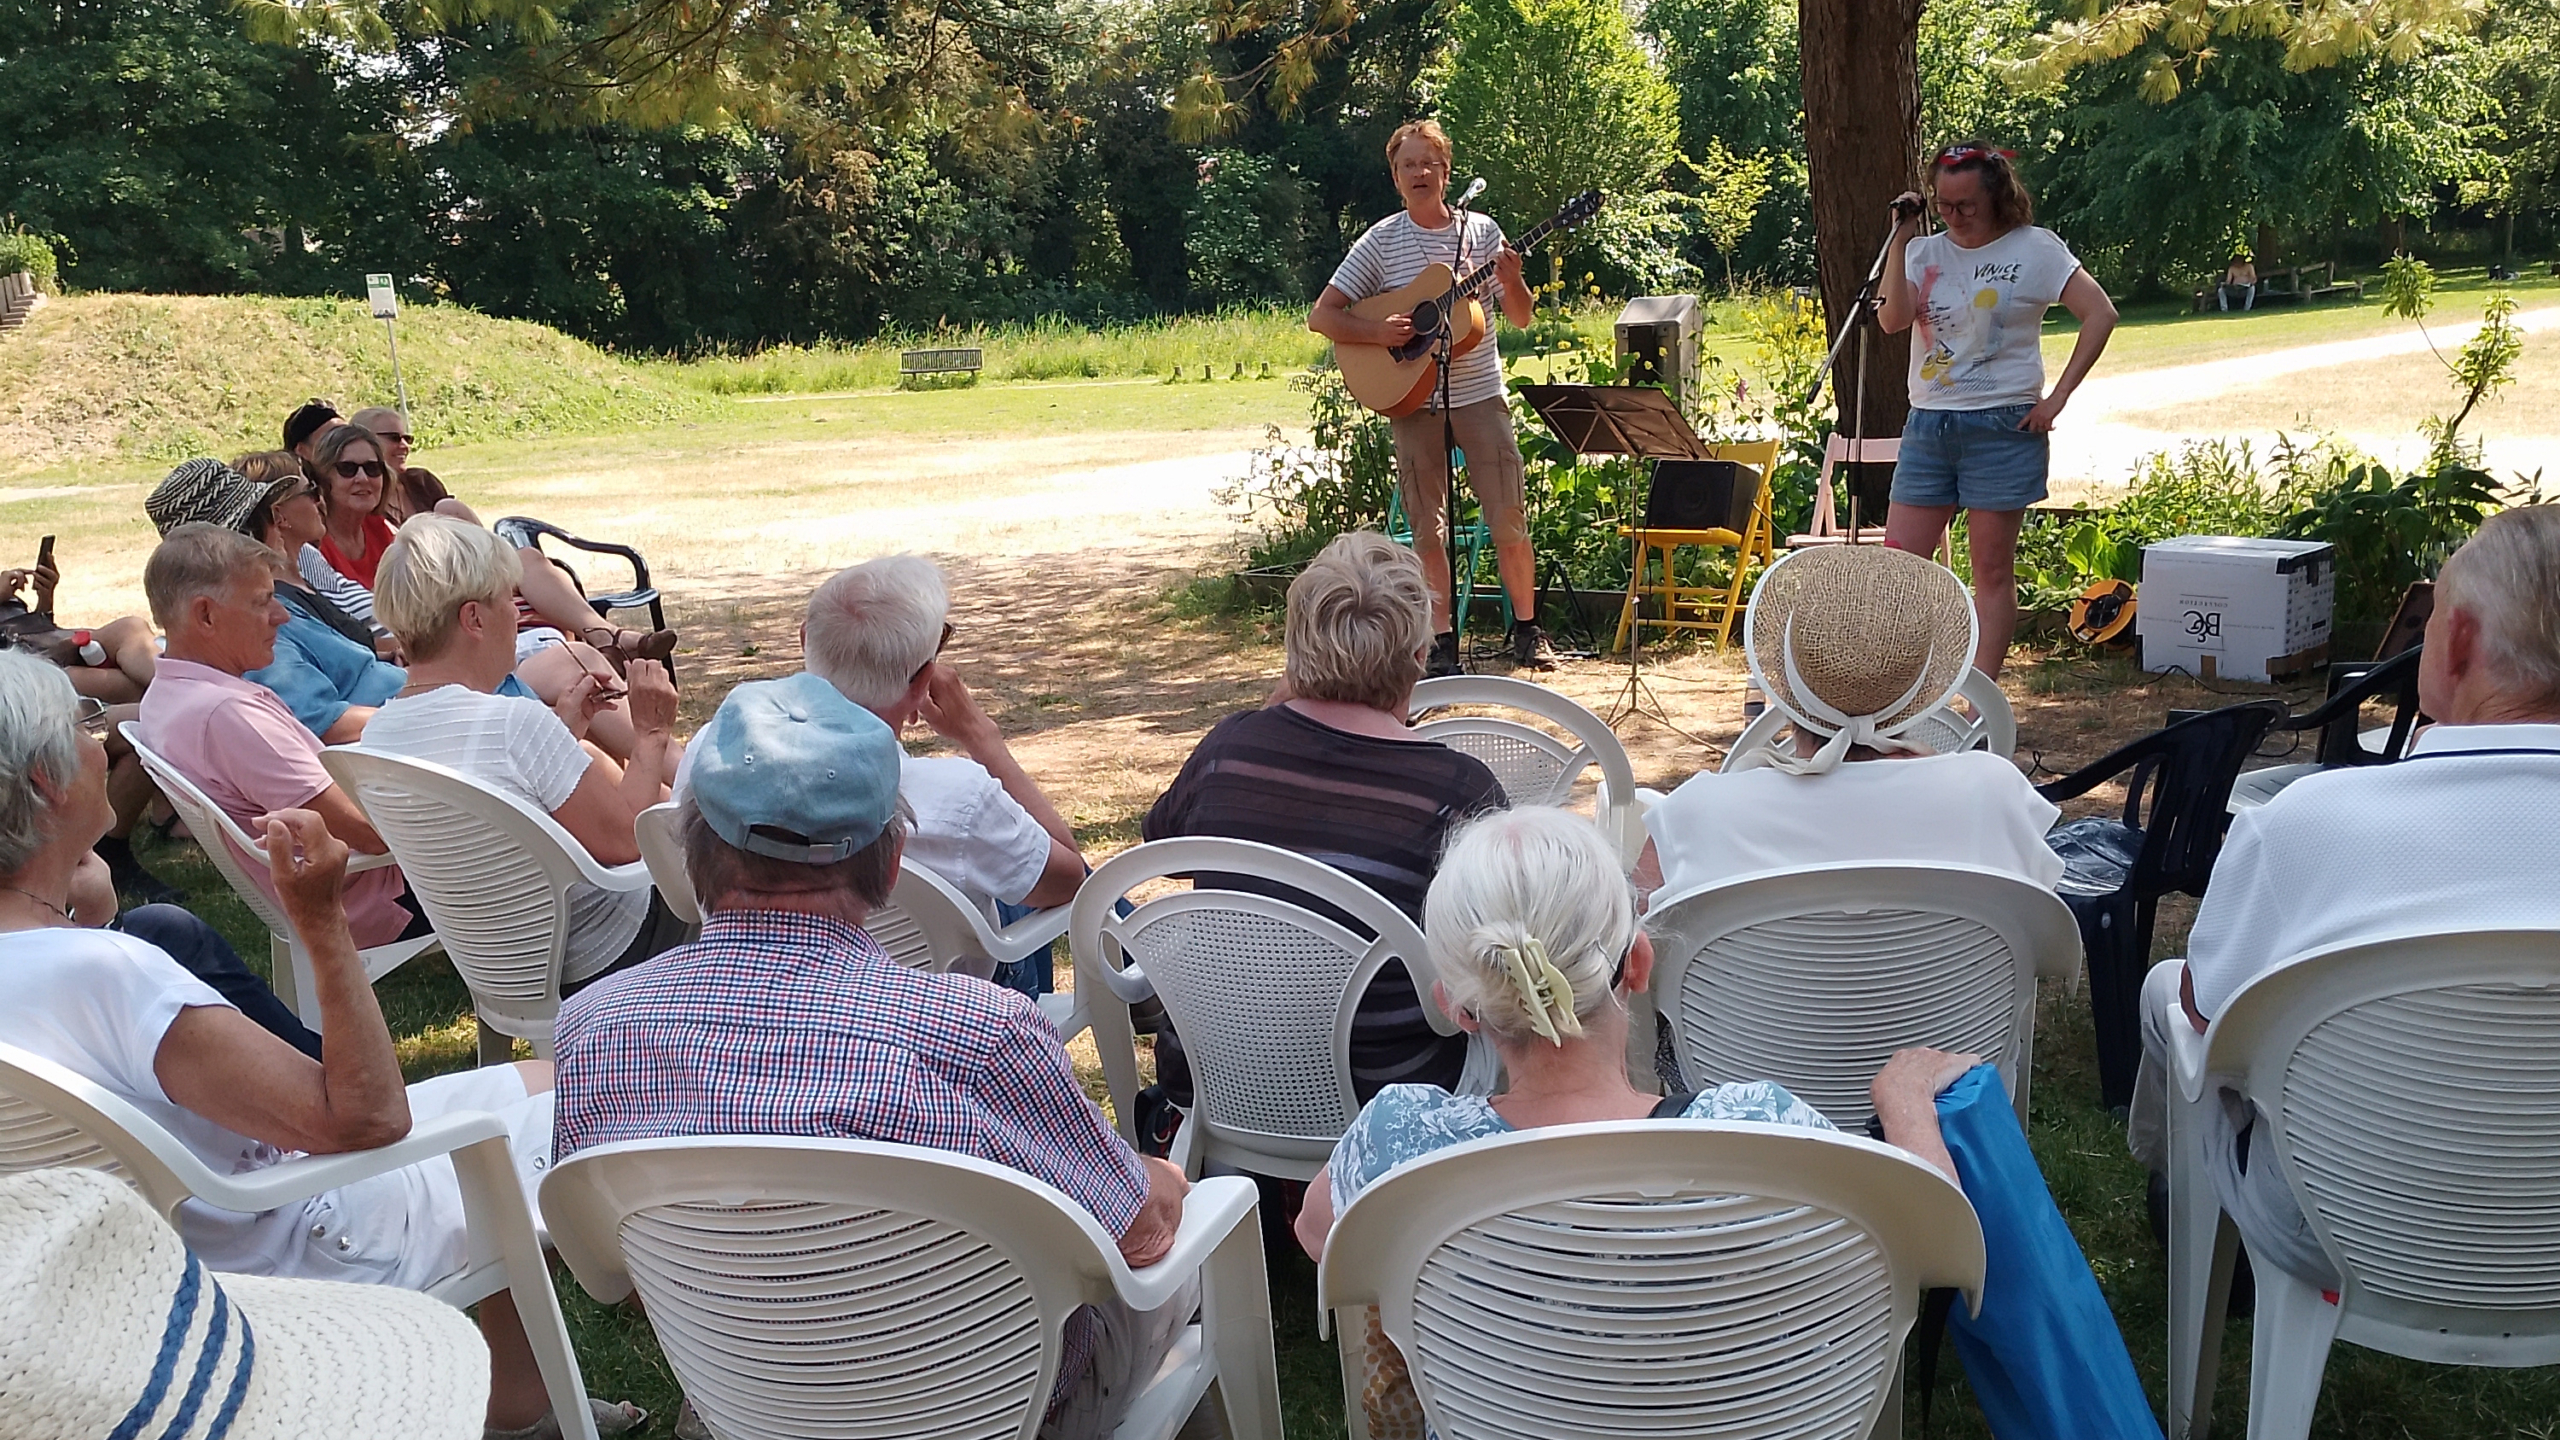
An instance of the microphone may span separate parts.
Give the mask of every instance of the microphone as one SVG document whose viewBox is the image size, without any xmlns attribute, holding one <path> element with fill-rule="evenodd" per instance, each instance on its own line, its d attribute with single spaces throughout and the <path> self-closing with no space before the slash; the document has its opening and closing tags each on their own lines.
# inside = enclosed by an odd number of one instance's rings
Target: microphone
<svg viewBox="0 0 2560 1440">
<path fill-rule="evenodd" d="M 1464 210 L 1486 190 L 1488 182 L 1482 176 L 1473 179 L 1455 203 L 1455 208 Z"/>
</svg>

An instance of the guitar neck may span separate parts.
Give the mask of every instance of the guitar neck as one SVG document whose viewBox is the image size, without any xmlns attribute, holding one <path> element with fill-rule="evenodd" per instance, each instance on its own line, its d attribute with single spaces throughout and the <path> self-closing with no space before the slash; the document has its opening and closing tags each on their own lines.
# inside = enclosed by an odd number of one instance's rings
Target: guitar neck
<svg viewBox="0 0 2560 1440">
<path fill-rule="evenodd" d="M 1545 238 L 1559 228 L 1559 219 L 1551 217 L 1534 226 L 1511 243 L 1511 248 L 1525 257 Z M 1473 298 L 1494 271 L 1494 260 L 1487 260 L 1470 269 L 1456 284 L 1457 294 L 1465 298 Z"/>
</svg>

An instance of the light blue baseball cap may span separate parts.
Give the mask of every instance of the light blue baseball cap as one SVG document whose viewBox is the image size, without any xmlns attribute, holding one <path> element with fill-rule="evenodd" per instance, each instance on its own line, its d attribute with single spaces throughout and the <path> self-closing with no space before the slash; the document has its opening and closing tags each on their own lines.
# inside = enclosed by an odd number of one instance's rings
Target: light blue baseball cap
<svg viewBox="0 0 2560 1440">
<path fill-rule="evenodd" d="M 696 745 L 689 794 L 714 833 L 735 848 L 787 861 L 821 866 L 845 860 L 878 840 L 897 810 L 902 752 L 890 727 L 815 675 L 804 673 L 783 679 L 740 684 L 724 699 Z"/>
</svg>

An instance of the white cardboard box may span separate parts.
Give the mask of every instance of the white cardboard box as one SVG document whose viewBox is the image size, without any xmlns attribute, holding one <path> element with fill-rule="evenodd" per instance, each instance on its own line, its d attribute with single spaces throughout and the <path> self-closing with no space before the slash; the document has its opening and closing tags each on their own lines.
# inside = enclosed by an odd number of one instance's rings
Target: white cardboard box
<svg viewBox="0 0 2560 1440">
<path fill-rule="evenodd" d="M 2137 629 L 2146 670 L 2157 672 L 2179 669 L 2204 678 L 2264 681 L 2300 671 L 2326 657 L 2334 609 L 2334 548 L 2325 542 L 2189 535 L 2146 546 L 2137 602 Z"/>
</svg>

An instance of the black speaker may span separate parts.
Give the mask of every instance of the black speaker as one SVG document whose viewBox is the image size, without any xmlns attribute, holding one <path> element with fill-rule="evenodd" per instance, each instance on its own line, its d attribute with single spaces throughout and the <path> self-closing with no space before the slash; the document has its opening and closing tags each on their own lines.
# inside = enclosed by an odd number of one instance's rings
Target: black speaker
<svg viewBox="0 0 2560 1440">
<path fill-rule="evenodd" d="M 1734 462 L 1723 460 L 1657 459 L 1645 507 L 1645 529 L 1723 529 L 1742 534 L 1750 524 L 1758 490 L 1757 475 Z"/>
</svg>

